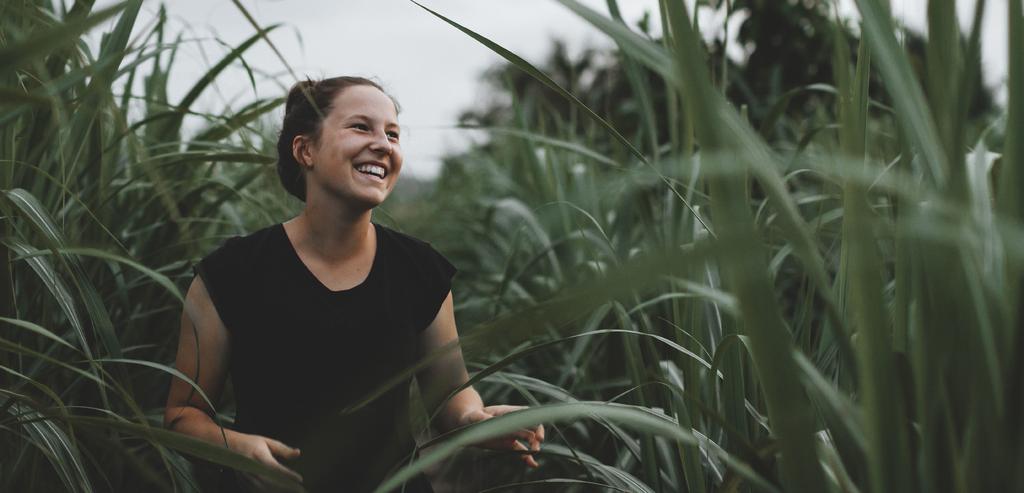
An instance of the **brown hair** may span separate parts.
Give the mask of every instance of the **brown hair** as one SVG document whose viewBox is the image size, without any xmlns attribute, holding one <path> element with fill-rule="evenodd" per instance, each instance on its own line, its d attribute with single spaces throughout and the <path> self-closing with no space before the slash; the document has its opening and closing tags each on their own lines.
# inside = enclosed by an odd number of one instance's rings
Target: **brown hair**
<svg viewBox="0 0 1024 493">
<path fill-rule="evenodd" d="M 282 184 L 289 193 L 303 201 L 306 199 L 306 191 L 304 173 L 293 152 L 292 143 L 296 135 L 304 135 L 312 138 L 315 144 L 319 137 L 323 120 L 331 110 L 331 105 L 338 94 L 347 87 L 363 85 L 373 87 L 386 94 L 380 83 L 367 78 L 351 76 L 340 76 L 313 81 L 309 79 L 295 83 L 289 91 L 286 102 L 284 116 L 277 147 L 278 154 L 277 171 Z M 399 105 L 392 96 L 388 95 L 395 105 L 396 114 L 399 110 Z"/>
</svg>

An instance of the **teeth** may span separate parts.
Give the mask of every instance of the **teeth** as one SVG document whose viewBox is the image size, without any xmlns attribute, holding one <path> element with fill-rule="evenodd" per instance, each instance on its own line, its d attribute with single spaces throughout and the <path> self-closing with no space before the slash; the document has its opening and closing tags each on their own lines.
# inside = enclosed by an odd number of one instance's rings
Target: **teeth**
<svg viewBox="0 0 1024 493">
<path fill-rule="evenodd" d="M 357 171 L 373 174 L 381 178 L 384 178 L 386 174 L 386 171 L 383 167 L 370 164 L 365 164 L 357 167 Z"/>
</svg>

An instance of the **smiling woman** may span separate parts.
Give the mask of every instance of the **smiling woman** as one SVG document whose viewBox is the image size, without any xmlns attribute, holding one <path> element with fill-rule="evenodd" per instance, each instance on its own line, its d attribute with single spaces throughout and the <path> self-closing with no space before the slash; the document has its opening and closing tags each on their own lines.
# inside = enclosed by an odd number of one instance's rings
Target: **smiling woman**
<svg viewBox="0 0 1024 493">
<path fill-rule="evenodd" d="M 401 370 L 457 339 L 450 282 L 457 268 L 425 242 L 371 221 L 372 210 L 387 198 L 399 176 L 403 165 L 397 104 L 373 81 L 352 76 L 297 83 L 289 93 L 279 144 L 278 173 L 286 190 L 306 202 L 303 212 L 295 218 L 229 240 L 200 261 L 186 299 L 177 354 L 177 369 L 192 377 L 215 403 L 229 373 L 233 381 L 238 412 L 232 430 L 222 429 L 211 420 L 209 407 L 184 381 L 174 380 L 166 403 L 165 426 L 225 446 L 292 477 L 308 491 L 370 491 L 394 468 L 416 451 L 408 421 L 408 386 L 397 386 L 367 406 L 347 415 L 339 413 Z M 429 407 L 441 406 L 434 424 L 443 433 L 522 408 L 517 406 L 484 406 L 478 393 L 470 386 L 443 402 L 442 398 L 469 380 L 460 350 L 449 351 L 415 375 Z M 538 466 L 530 452 L 539 450 L 545 432 L 540 424 L 479 445 L 522 452 L 527 466 Z M 267 478 L 227 471 L 221 477 L 220 491 L 275 491 Z M 422 475 L 406 484 L 405 491 L 432 492 L 429 481 Z"/>
</svg>

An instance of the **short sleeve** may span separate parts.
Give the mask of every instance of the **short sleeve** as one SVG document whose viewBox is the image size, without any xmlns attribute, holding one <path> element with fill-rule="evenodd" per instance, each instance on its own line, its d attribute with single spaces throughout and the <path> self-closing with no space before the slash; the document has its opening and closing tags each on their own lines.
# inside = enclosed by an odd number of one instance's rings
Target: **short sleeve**
<svg viewBox="0 0 1024 493">
<path fill-rule="evenodd" d="M 457 269 L 451 262 L 428 244 L 424 244 L 418 256 L 419 271 L 421 275 L 419 286 L 415 293 L 413 313 L 414 323 L 417 330 L 423 330 L 436 318 L 441 306 L 452 287 L 452 281 Z"/>
<path fill-rule="evenodd" d="M 220 318 L 230 332 L 240 323 L 242 300 L 243 272 L 239 249 L 241 238 L 236 236 L 231 238 L 192 266 L 194 274 L 202 279 L 211 300 Z"/>
</svg>

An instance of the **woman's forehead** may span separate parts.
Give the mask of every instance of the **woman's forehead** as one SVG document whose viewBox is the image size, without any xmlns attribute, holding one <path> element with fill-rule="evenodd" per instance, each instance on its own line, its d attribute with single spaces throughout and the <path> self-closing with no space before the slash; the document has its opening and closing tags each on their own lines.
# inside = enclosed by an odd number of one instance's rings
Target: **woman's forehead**
<svg viewBox="0 0 1024 493">
<path fill-rule="evenodd" d="M 346 119 L 360 116 L 364 118 L 379 120 L 384 120 L 386 124 L 397 124 L 397 115 L 395 105 L 391 98 L 381 91 L 371 86 L 359 85 L 361 86 L 353 86 L 343 89 L 335 98 L 332 105 L 332 115 L 340 119 Z"/>
</svg>

